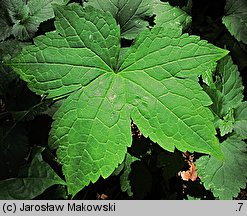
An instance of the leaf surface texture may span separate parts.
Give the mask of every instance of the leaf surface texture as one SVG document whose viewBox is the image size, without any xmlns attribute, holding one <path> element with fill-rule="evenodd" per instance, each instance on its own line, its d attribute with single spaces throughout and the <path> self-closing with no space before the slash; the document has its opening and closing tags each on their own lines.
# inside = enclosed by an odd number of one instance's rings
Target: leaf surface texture
<svg viewBox="0 0 247 216">
<path fill-rule="evenodd" d="M 228 0 L 226 1 L 225 12 L 225 16 L 222 18 L 223 22 L 229 31 L 238 41 L 242 41 L 243 43 L 247 44 L 247 2 L 244 0 Z"/>
<path fill-rule="evenodd" d="M 232 198 L 237 196 L 240 191 L 240 188 L 245 188 L 246 185 L 247 171 L 246 144 L 239 138 L 234 136 L 227 139 L 221 144 L 224 157 L 223 161 L 218 160 L 213 157 L 205 156 L 196 161 L 196 165 L 198 173 L 206 189 L 210 189 L 213 193 L 215 197 L 219 197 L 219 199 L 227 200 L 231 200 Z"/>
<path fill-rule="evenodd" d="M 29 85 L 32 90 L 39 94 L 46 94 L 50 98 L 57 98 L 68 96 L 59 109 L 55 114 L 49 141 L 52 148 L 58 148 L 57 153 L 63 165 L 63 172 L 66 176 L 69 192 L 74 195 L 82 188 L 92 182 L 98 181 L 99 176 L 108 177 L 119 164 L 123 162 L 127 149 L 131 144 L 130 118 L 134 120 L 143 134 L 149 137 L 165 149 L 173 152 L 175 147 L 182 151 L 196 151 L 211 154 L 219 158 L 222 156 L 215 134 L 214 126 L 212 122 L 213 116 L 207 107 L 211 104 L 211 100 L 197 82 L 197 77 L 210 68 L 212 64 L 226 55 L 228 51 L 218 48 L 194 36 L 182 34 L 176 30 L 158 27 L 142 32 L 136 39 L 134 44 L 120 56 L 120 29 L 112 15 L 96 9 L 90 6 L 84 8 L 75 4 L 66 7 L 62 6 L 55 6 L 56 22 L 55 20 L 56 31 L 48 33 L 44 36 L 37 37 L 34 41 L 34 45 L 25 47 L 21 54 L 12 60 L 10 64 Z"/>
<path fill-rule="evenodd" d="M 98 9 L 100 9 L 106 12 L 110 12 L 117 21 L 121 28 L 121 36 L 124 38 L 128 39 L 132 39 L 136 37 L 138 33 L 146 29 L 148 25 L 149 25 L 147 20 L 145 18 L 152 15 L 153 14 L 152 5 L 153 1 L 157 1 L 155 0 L 120 0 L 122 1 L 116 0 L 105 0 L 104 2 L 100 0 L 90 0 L 84 5 L 90 5 Z"/>
</svg>

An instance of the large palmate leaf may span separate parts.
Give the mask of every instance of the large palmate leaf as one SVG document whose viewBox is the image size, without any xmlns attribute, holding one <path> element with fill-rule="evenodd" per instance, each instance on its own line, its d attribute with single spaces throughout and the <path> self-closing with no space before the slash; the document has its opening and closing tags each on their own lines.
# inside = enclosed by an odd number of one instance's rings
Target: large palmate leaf
<svg viewBox="0 0 247 216">
<path fill-rule="evenodd" d="M 132 39 L 136 37 L 138 33 L 146 29 L 149 24 L 147 23 L 149 22 L 144 19 L 147 17 L 153 15 L 153 11 L 151 5 L 154 1 L 159 1 L 157 0 L 120 0 L 122 1 L 116 0 L 89 0 L 83 4 L 88 5 L 89 5 L 102 10 L 106 12 L 110 12 L 117 21 L 121 28 L 121 36 L 124 38 L 128 39 Z"/>
<path fill-rule="evenodd" d="M 211 154 L 220 158 L 221 152 L 215 134 L 214 126 L 211 121 L 213 117 L 207 106 L 211 105 L 211 100 L 201 88 L 197 81 L 197 77 L 228 52 L 201 40 L 196 36 L 182 35 L 176 30 L 160 28 L 145 31 L 139 35 L 134 44 L 119 61 L 120 45 L 120 30 L 114 18 L 108 13 L 89 7 L 83 8 L 75 4 L 66 7 L 56 6 L 56 31 L 48 33 L 44 36 L 37 37 L 34 41 L 35 45 L 26 47 L 19 56 L 13 59 L 10 63 L 14 69 L 28 84 L 31 89 L 39 94 L 46 94 L 51 98 L 58 98 L 69 95 L 55 114 L 49 141 L 52 148 L 58 148 L 57 154 L 63 165 L 63 171 L 66 177 L 69 192 L 74 194 L 89 183 L 97 181 L 100 175 L 107 178 L 124 159 L 128 147 L 131 143 L 130 119 L 132 118 L 144 135 L 149 137 L 167 150 L 173 151 L 175 146 L 182 151 L 196 151 Z"/>
<path fill-rule="evenodd" d="M 0 181 L 1 190 L 0 193 L 0 199 L 32 199 L 34 198 L 43 192 L 49 187 L 55 184 L 60 184 L 64 185 L 65 183 L 52 169 L 47 163 L 43 161 L 41 153 L 43 149 L 38 149 L 38 150 L 28 169 L 26 175 L 22 174 L 19 178 L 11 178 L 4 180 Z"/>
<path fill-rule="evenodd" d="M 213 193 L 215 197 L 219 197 L 221 199 L 231 199 L 237 196 L 240 191 L 240 188 L 246 188 L 247 169 L 246 144 L 239 138 L 234 136 L 227 139 L 227 140 L 222 143 L 222 150 L 225 157 L 223 161 L 218 160 L 214 157 L 204 156 L 200 158 L 200 159 L 196 161 L 196 165 L 198 173 L 206 189 L 210 189 Z"/>
<path fill-rule="evenodd" d="M 247 44 L 247 1 L 245 0 L 227 0 L 226 2 L 225 11 L 225 15 L 223 18 L 223 22 L 231 34 L 239 41 L 241 41 Z"/>
</svg>

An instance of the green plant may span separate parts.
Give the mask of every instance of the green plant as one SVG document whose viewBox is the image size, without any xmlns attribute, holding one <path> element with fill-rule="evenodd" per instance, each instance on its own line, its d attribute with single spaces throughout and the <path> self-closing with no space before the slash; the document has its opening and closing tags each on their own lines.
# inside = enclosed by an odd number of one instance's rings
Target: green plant
<svg viewBox="0 0 247 216">
<path fill-rule="evenodd" d="M 42 96 L 41 102 L 23 112 L 11 113 L 19 121 L 29 114 L 33 116 L 41 112 L 47 112 L 52 101 L 63 99 L 62 105 L 55 112 L 49 138 L 49 147 L 56 150 L 57 157 L 62 166 L 62 172 L 65 176 L 68 193 L 74 196 L 91 182 L 95 183 L 101 177 L 106 178 L 113 174 L 120 175 L 122 188 L 132 197 L 137 189 L 131 189 L 130 177 L 133 164 L 138 167 L 141 160 L 128 154 L 126 149 L 132 145 L 131 125 L 132 119 L 143 135 L 167 151 L 174 152 L 175 148 L 183 152 L 188 151 L 208 154 L 211 156 L 201 156 L 197 162 L 198 172 L 206 188 L 211 190 L 215 196 L 224 199 L 230 199 L 238 194 L 239 188 L 244 188 L 247 175 L 244 168 L 247 163 L 245 150 L 246 144 L 241 140 L 246 138 L 246 104 L 243 100 L 243 91 L 242 82 L 236 67 L 229 56 L 227 50 L 219 48 L 196 36 L 182 33 L 190 28 L 191 18 L 184 10 L 159 1 L 141 0 L 133 2 L 129 1 L 107 1 L 101 6 L 101 1 L 89 0 L 83 7 L 77 4 L 62 6 L 53 4 L 56 30 L 34 38 L 34 45 L 20 44 L 20 49 L 24 46 L 21 52 L 4 57 L 5 64 L 18 73 L 32 91 Z M 237 183 L 232 185 L 231 181 L 222 184 L 224 173 L 216 170 L 223 165 L 230 180 L 238 176 Z M 135 40 L 131 46 L 121 47 L 120 39 Z M 216 133 L 216 129 L 220 131 L 220 137 L 228 136 L 224 142 L 219 143 Z M 146 28 L 152 15 L 156 15 L 154 20 L 155 26 Z M 148 151 L 144 151 L 145 158 L 154 153 L 153 147 Z M 234 158 L 238 158 L 240 168 L 235 171 Z M 54 181 L 45 187 L 58 183 L 63 184 L 54 177 Z M 197 80 L 201 77 L 201 86 Z M 6 191 L 2 197 L 6 196 Z"/>
<path fill-rule="evenodd" d="M 28 39 L 33 37 L 35 32 L 37 31 L 40 24 L 45 21 L 54 17 L 54 13 L 51 5 L 55 3 L 60 4 L 64 4 L 68 3 L 68 0 L 40 0 L 42 1 L 32 0 L 26 2 L 21 0 L 3 0 L 0 7 L 1 11 L 0 20 L 0 24 L 2 31 L 0 34 L 0 41 L 8 38 L 12 33 L 17 39 L 24 40 Z"/>
</svg>

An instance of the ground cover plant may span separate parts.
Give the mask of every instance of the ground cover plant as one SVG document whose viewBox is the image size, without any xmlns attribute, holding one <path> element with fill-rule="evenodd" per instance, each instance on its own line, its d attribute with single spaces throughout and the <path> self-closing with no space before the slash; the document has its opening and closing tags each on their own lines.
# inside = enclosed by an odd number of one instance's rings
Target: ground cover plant
<svg viewBox="0 0 247 216">
<path fill-rule="evenodd" d="M 180 199 L 246 199 L 247 156 L 246 148 L 247 128 L 247 104 L 244 91 L 244 83 L 247 66 L 246 34 L 247 18 L 247 2 L 243 0 L 235 1 L 231 0 L 211 2 L 185 0 L 181 1 L 137 0 L 110 1 L 91 0 L 83 1 L 46 0 L 41 1 L 3 0 L 0 6 L 1 13 L 0 22 L 1 29 L 0 36 L 1 65 L 0 72 L 0 121 L 1 162 L 0 199 Z"/>
</svg>

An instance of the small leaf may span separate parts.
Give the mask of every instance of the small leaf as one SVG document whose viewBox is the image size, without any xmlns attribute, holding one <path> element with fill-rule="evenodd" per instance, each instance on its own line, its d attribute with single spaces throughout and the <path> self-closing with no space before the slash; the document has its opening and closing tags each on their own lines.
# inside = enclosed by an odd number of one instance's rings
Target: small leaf
<svg viewBox="0 0 247 216">
<path fill-rule="evenodd" d="M 1 28 L 0 35 L 0 41 L 2 41 L 9 37 L 11 35 L 12 27 L 11 22 L 12 21 L 8 20 L 7 13 L 3 8 L 1 4 L 0 7 L 0 30 Z"/>
<path fill-rule="evenodd" d="M 239 41 L 241 41 L 247 44 L 247 1 L 245 0 L 228 0 L 226 1 L 225 12 L 225 16 L 222 18 L 223 22 L 231 34 Z"/>
<path fill-rule="evenodd" d="M 10 35 L 10 31 L 18 40 L 26 40 L 32 38 L 37 30 L 40 24 L 45 21 L 54 17 L 54 13 L 53 11 L 52 4 L 56 3 L 59 4 L 66 4 L 70 0 L 29 0 L 26 5 L 23 0 L 4 0 L 3 7 L 6 9 L 8 17 L 5 20 L 0 18 L 0 25 L 3 25 L 8 33 L 7 33 L 1 37 L 4 39 Z M 13 22 L 8 25 L 6 20 L 8 18 Z"/>
<path fill-rule="evenodd" d="M 41 149 L 35 156 L 30 165 L 28 171 L 27 176 L 23 177 L 15 178 L 8 179 L 0 181 L 0 185 L 1 189 L 0 194 L 0 199 L 21 199 L 19 200 L 28 199 L 32 199 L 45 191 L 49 187 L 55 184 L 65 184 L 65 182 L 59 177 L 57 175 L 47 163 L 43 161 L 41 153 L 42 151 Z"/>
<path fill-rule="evenodd" d="M 189 16 L 186 12 L 181 9 L 180 8 L 171 6 L 169 3 L 165 2 L 165 3 L 158 1 L 154 3 L 154 10 L 156 15 L 155 20 L 156 26 L 161 26 L 163 27 L 184 29 L 188 27 L 190 24 L 192 20 L 191 16 Z"/>
<path fill-rule="evenodd" d="M 101 0 L 88 0 L 88 2 L 83 4 L 88 5 L 90 5 L 98 9 L 102 10 L 106 12 L 110 12 L 117 21 L 120 26 L 121 30 L 121 36 L 124 38 L 129 39 L 133 39 L 142 31 L 146 29 L 149 24 L 145 19 L 146 17 L 154 15 L 153 14 L 153 7 L 152 9 L 153 0 L 120 0 L 122 1 L 116 0 L 104 0 L 104 2 Z"/>
<path fill-rule="evenodd" d="M 235 114 L 235 121 L 234 128 L 237 134 L 243 139 L 247 139 L 247 102 L 245 101 L 236 109 Z"/>
<path fill-rule="evenodd" d="M 116 168 L 112 174 L 112 175 L 116 175 L 116 176 L 120 174 L 124 168 L 125 165 L 124 162 L 122 163 Z"/>
<path fill-rule="evenodd" d="M 34 19 L 37 25 L 38 25 L 43 22 L 54 17 L 53 4 L 65 5 L 66 4 L 70 1 L 68 0 L 29 0 L 27 4 L 30 12 L 30 16 Z"/>
<path fill-rule="evenodd" d="M 221 119 L 218 120 L 218 127 L 220 130 L 220 132 L 221 136 L 225 136 L 227 134 L 232 132 L 234 128 L 234 123 L 235 121 L 234 116 L 234 112 L 232 108 L 226 115 L 226 116 L 223 117 L 223 120 Z"/>
<path fill-rule="evenodd" d="M 11 29 L 11 34 L 13 34 L 16 38 L 21 40 L 25 40 L 32 37 L 37 30 L 37 26 L 35 24 L 29 17 L 29 9 L 25 3 L 24 5 L 24 1 L 20 0 L 4 0 L 4 6 L 7 10 L 9 19 L 11 20 L 13 25 Z"/>
<path fill-rule="evenodd" d="M 25 5 L 23 0 L 3 0 L 3 7 L 7 10 L 10 20 L 11 18 L 12 23 L 18 22 L 19 21 L 24 20 L 28 17 L 29 9 L 26 4 Z"/>
<path fill-rule="evenodd" d="M 236 126 L 234 126 L 235 122 L 235 111 L 242 103 L 243 97 L 243 89 L 242 80 L 239 72 L 236 65 L 234 65 L 232 60 L 230 56 L 227 56 L 220 60 L 218 65 L 215 77 L 216 81 L 209 87 L 205 86 L 204 89 L 210 96 L 213 102 L 211 106 L 212 111 L 215 115 L 215 126 L 220 129 L 221 137 L 233 131 Z"/>
<path fill-rule="evenodd" d="M 232 198 L 237 196 L 240 191 L 240 188 L 246 188 L 247 168 L 247 162 L 246 145 L 239 137 L 234 136 L 229 138 L 221 144 L 222 149 L 224 156 L 224 160 L 222 161 L 215 159 L 214 157 L 204 156 L 197 160 L 196 163 L 198 174 L 206 189 L 211 190 L 215 197 L 219 197 L 219 199 L 227 200 L 231 200 Z"/>
<path fill-rule="evenodd" d="M 133 195 L 132 189 L 131 186 L 131 182 L 129 178 L 129 177 L 131 170 L 131 166 L 134 162 L 139 160 L 138 158 L 134 157 L 127 153 L 124 163 L 124 168 L 123 172 L 120 177 L 120 183 L 122 192 L 127 192 L 128 196 L 132 197 Z"/>
<path fill-rule="evenodd" d="M 35 33 L 38 29 L 38 26 L 35 21 L 32 17 L 28 17 L 24 22 L 18 21 L 13 25 L 12 29 L 12 33 L 15 37 L 16 38 L 20 40 L 26 40 L 33 37 Z"/>
<path fill-rule="evenodd" d="M 242 84 L 242 80 L 239 72 L 237 66 L 233 64 L 233 62 L 230 56 L 227 56 L 221 60 L 218 65 L 217 70 L 221 75 L 222 77 L 221 88 L 220 90 L 222 94 L 222 108 L 220 116 L 224 116 L 228 113 L 230 109 L 238 107 L 241 103 L 243 99 L 243 90 L 244 88 Z"/>
<path fill-rule="evenodd" d="M 243 70 L 246 66 L 247 68 L 247 60 L 246 62 L 247 56 L 247 51 L 244 43 L 238 41 L 229 33 L 225 33 L 220 39 L 220 43 L 225 45 L 227 50 L 228 49 L 231 53 L 231 55 L 234 61 L 238 66 L 239 70 Z"/>
</svg>

